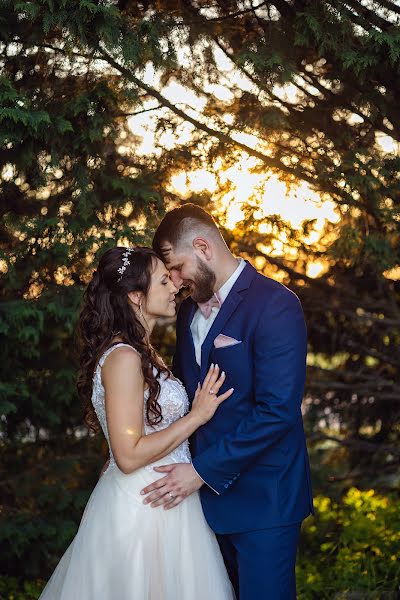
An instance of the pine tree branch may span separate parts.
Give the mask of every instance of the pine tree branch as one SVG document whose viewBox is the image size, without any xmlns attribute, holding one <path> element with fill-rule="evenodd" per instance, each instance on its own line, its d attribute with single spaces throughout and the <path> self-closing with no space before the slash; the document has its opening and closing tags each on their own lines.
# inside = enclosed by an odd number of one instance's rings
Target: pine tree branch
<svg viewBox="0 0 400 600">
<path fill-rule="evenodd" d="M 400 8 L 396 3 L 389 0 L 376 0 L 376 2 L 375 3 L 380 5 L 396 14 L 400 15 Z"/>
<path fill-rule="evenodd" d="M 254 244 L 250 245 L 240 240 L 236 242 L 239 250 L 246 253 L 250 256 L 263 256 L 269 263 L 279 267 L 283 271 L 287 272 L 289 276 L 295 280 L 309 281 L 314 286 L 323 288 L 327 290 L 331 290 L 331 287 L 325 280 L 312 278 L 303 272 L 299 272 L 289 266 L 281 259 L 269 255 L 257 249 L 256 245 L 263 242 L 262 237 L 260 233 L 260 239 Z"/>
<path fill-rule="evenodd" d="M 353 10 L 357 12 L 361 17 L 362 22 L 367 22 L 371 23 L 383 31 L 387 31 L 395 26 L 381 17 L 375 12 L 369 9 L 359 1 L 355 0 L 343 0 L 342 4 L 350 6 Z"/>
<path fill-rule="evenodd" d="M 213 129 L 200 121 L 189 115 L 172 103 L 164 96 L 159 92 L 139 79 L 128 69 L 120 64 L 110 55 L 103 49 L 99 47 L 98 50 L 103 59 L 130 81 L 147 92 L 151 96 L 158 100 L 160 104 L 169 109 L 175 114 L 193 125 L 198 129 L 226 144 L 240 148 L 249 154 L 261 160 L 268 168 L 279 170 L 291 175 L 294 175 L 314 185 L 316 184 L 315 178 L 303 172 L 285 166 L 281 161 L 268 156 L 257 150 L 243 143 L 236 140 L 224 133 Z"/>
<path fill-rule="evenodd" d="M 318 184 L 316 177 L 299 168 L 292 167 L 288 167 L 280 160 L 266 155 L 242 142 L 237 141 L 225 133 L 215 130 L 181 110 L 158 91 L 139 79 L 127 68 L 120 64 L 104 49 L 99 46 L 97 48 L 100 55 L 106 62 L 130 81 L 159 101 L 159 103 L 166 107 L 185 121 L 191 123 L 195 128 L 204 132 L 216 139 L 232 147 L 236 147 L 257 158 L 263 162 L 267 168 L 293 176 L 309 183 L 315 188 Z M 352 195 L 345 191 L 325 182 L 324 189 L 333 196 L 338 203 L 349 205 L 356 207 L 363 211 L 367 211 L 374 215 L 374 209 L 353 198 Z"/>
<path fill-rule="evenodd" d="M 330 5 L 336 10 L 340 12 L 342 17 L 345 16 L 351 24 L 359 27 L 363 30 L 367 32 L 376 31 L 377 29 L 373 24 L 363 18 L 358 14 L 354 12 L 351 8 L 347 6 L 345 2 L 340 2 L 340 0 L 334 4 L 331 0 Z"/>
<path fill-rule="evenodd" d="M 310 366 L 307 367 L 310 372 L 322 373 L 324 376 L 331 377 L 333 374 L 351 381 L 345 381 L 350 385 L 364 384 L 368 382 L 372 383 L 374 387 L 384 388 L 382 387 L 393 388 L 398 391 L 400 396 L 400 387 L 396 386 L 393 381 L 379 376 L 375 371 L 372 374 L 370 368 L 362 366 L 357 369 L 357 371 L 351 371 L 347 369 L 339 368 L 332 370 L 317 366 Z"/>
<path fill-rule="evenodd" d="M 392 365 L 393 367 L 400 368 L 400 360 L 396 360 L 396 358 L 392 355 L 388 355 L 384 353 L 369 347 L 361 345 L 360 343 L 356 342 L 352 339 L 349 339 L 346 335 L 347 339 L 347 346 L 352 350 L 350 351 L 359 353 L 361 351 L 364 356 L 370 356 L 379 360 L 383 363 Z M 400 399 L 399 395 L 396 399 Z"/>
<path fill-rule="evenodd" d="M 390 129 L 383 123 L 383 118 L 379 118 L 379 122 L 375 121 L 358 107 L 350 103 L 346 100 L 347 90 L 339 94 L 333 92 L 321 84 L 316 77 L 302 70 L 298 75 L 309 85 L 313 86 L 324 95 L 327 100 L 329 99 L 338 110 L 342 109 L 346 109 L 362 118 L 365 122 L 370 124 L 373 128 L 378 129 L 393 138 L 396 134 L 395 130 Z M 318 100 L 318 98 L 307 92 L 307 90 L 292 78 L 292 83 L 302 91 L 309 94 L 314 100 Z M 363 90 L 359 89 L 358 90 L 360 94 L 364 94 Z"/>
<path fill-rule="evenodd" d="M 154 107 L 140 110 L 132 112 L 126 112 L 116 113 L 112 115 L 117 118 L 124 117 L 130 117 L 149 112 L 161 109 L 163 107 L 160 103 L 159 105 Z"/>
<path fill-rule="evenodd" d="M 400 320 L 397 319 L 383 318 L 378 317 L 371 313 L 370 312 L 360 315 L 355 314 L 353 311 L 347 311 L 342 309 L 340 314 L 346 314 L 352 318 L 361 321 L 373 321 L 377 325 L 383 325 L 386 327 L 396 327 L 396 328 L 400 327 Z"/>
<path fill-rule="evenodd" d="M 36 44 L 39 48 L 51 50 L 55 52 L 59 52 L 66 56 L 73 56 L 79 58 L 83 58 L 90 61 L 94 59 L 95 52 L 88 54 L 80 52 L 73 50 L 67 50 L 64 48 L 45 43 L 46 44 Z"/>
<path fill-rule="evenodd" d="M 357 479 L 365 477 L 366 473 L 365 470 L 361 469 L 358 467 L 343 475 L 330 475 L 327 482 L 332 483 L 348 481 L 352 483 Z M 384 466 L 380 465 L 379 470 L 380 474 L 387 473 L 395 472 L 397 470 L 400 463 L 400 459 L 396 459 L 384 464 Z M 362 599 L 358 596 L 359 600 Z M 368 472 L 368 476 L 370 475 Z"/>
<path fill-rule="evenodd" d="M 286 18 L 291 18 L 295 15 L 295 10 L 292 5 L 291 5 L 283 0 L 273 0 L 269 3 L 272 4 L 280 14 Z"/>
<path fill-rule="evenodd" d="M 268 96 L 273 102 L 277 102 L 281 105 L 288 109 L 289 111 L 298 112 L 296 105 L 290 103 L 283 100 L 273 93 L 271 89 L 262 84 L 257 78 L 253 76 L 251 72 L 238 62 L 238 61 L 235 57 L 234 53 L 229 52 L 224 45 L 217 37 L 213 36 L 213 41 L 238 70 L 239 70 L 253 83 L 261 90 L 268 95 Z"/>
<path fill-rule="evenodd" d="M 254 11 L 258 9 L 267 4 L 265 0 L 256 6 L 238 11 L 233 13 L 229 13 L 225 15 L 222 15 L 218 17 L 211 17 L 209 18 L 203 15 L 197 14 L 197 15 L 202 22 L 205 20 L 207 23 L 220 22 L 233 18 L 239 17 Z M 196 24 L 199 21 L 194 21 L 191 23 L 189 20 L 189 24 Z"/>
<path fill-rule="evenodd" d="M 372 126 L 377 127 L 386 134 L 392 136 L 394 132 L 381 122 L 378 124 L 375 123 L 357 107 L 346 102 L 342 96 L 334 93 L 320 84 L 315 78 L 306 82 L 317 88 L 320 92 L 326 96 L 335 104 L 338 109 L 342 108 L 346 108 L 353 113 L 357 115 Z M 268 95 L 271 100 L 277 102 L 288 110 L 293 113 L 300 112 L 296 105 L 291 104 L 282 100 L 253 76 L 247 69 L 238 63 L 237 59 L 231 54 L 217 37 L 213 36 L 214 43 L 220 48 L 227 58 L 229 58 L 236 68 L 240 70 L 245 76 L 261 90 Z M 293 77 L 292 82 L 300 91 L 304 93 L 313 101 L 318 101 L 319 99 L 308 91 L 305 87 L 301 86 Z M 283 150 L 288 151 L 284 147 L 274 141 L 273 144 Z M 291 147 L 290 152 L 302 157 L 301 153 L 296 153 Z M 308 74 L 305 73 L 301 75 L 304 79 Z"/>
<path fill-rule="evenodd" d="M 328 381 L 315 381 L 309 380 L 306 388 L 313 390 L 347 392 L 350 394 L 355 393 L 359 396 L 374 396 L 376 400 L 389 401 L 400 401 L 400 390 L 395 388 L 393 392 L 383 391 L 373 387 L 371 384 L 363 385 L 358 382 L 347 383 L 338 381 L 326 380 Z"/>
<path fill-rule="evenodd" d="M 392 453 L 396 455 L 400 454 L 400 450 L 399 447 L 392 445 L 377 444 L 368 441 L 355 438 L 340 438 L 332 436 L 319 433 L 310 436 L 309 439 L 314 442 L 317 441 L 332 441 L 336 442 L 341 445 L 351 447 L 358 448 L 364 450 L 368 452 L 377 453 L 382 451 Z"/>
</svg>

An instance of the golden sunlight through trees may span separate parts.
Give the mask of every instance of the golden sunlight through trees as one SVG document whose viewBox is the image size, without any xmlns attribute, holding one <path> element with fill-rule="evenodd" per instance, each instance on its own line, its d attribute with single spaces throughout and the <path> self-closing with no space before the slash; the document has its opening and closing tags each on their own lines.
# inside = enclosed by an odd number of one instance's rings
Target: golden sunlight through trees
<svg viewBox="0 0 400 600">
<path fill-rule="evenodd" d="M 184 198 L 188 198 L 193 193 L 207 192 L 213 194 L 219 186 L 228 191 L 216 195 L 216 209 L 223 212 L 224 225 L 229 229 L 233 229 L 245 217 L 244 208 L 249 205 L 255 209 L 254 216 L 259 219 L 269 215 L 277 215 L 297 230 L 307 220 L 314 220 L 313 227 L 304 240 L 308 245 L 317 242 L 327 221 L 334 224 L 341 218 L 330 200 L 324 200 L 304 182 L 289 186 L 274 174 L 256 173 L 257 161 L 254 157 L 243 156 L 236 165 L 224 169 L 218 160 L 215 169 L 215 174 L 205 169 L 176 173 L 171 179 L 170 186 L 172 191 Z M 287 240 L 283 230 L 276 240 L 265 246 L 265 251 L 274 256 L 280 256 L 284 251 L 284 245 Z M 307 265 L 307 275 L 312 278 L 320 276 L 325 270 L 324 261 L 317 261 Z M 261 222 L 257 229 L 261 233 L 272 233 L 269 224 Z"/>
</svg>

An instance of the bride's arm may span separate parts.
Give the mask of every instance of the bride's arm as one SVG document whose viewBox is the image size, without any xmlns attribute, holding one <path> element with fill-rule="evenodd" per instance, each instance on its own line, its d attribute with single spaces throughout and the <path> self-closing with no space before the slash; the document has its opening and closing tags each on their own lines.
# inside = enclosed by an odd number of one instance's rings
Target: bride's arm
<svg viewBox="0 0 400 600">
<path fill-rule="evenodd" d="M 121 471 L 128 474 L 145 465 L 159 460 L 175 449 L 197 429 L 212 417 L 220 403 L 230 395 L 233 391 L 226 392 L 218 398 L 208 392 L 212 388 L 217 393 L 223 382 L 224 376 L 218 377 L 218 369 L 210 371 L 201 389 L 197 394 L 197 400 L 190 413 L 175 422 L 164 430 L 145 435 L 143 429 L 144 399 L 144 381 L 140 357 L 133 349 L 122 347 L 115 350 L 107 357 L 102 368 L 102 379 L 105 390 L 105 405 L 108 430 L 112 452 L 118 466 Z"/>
</svg>

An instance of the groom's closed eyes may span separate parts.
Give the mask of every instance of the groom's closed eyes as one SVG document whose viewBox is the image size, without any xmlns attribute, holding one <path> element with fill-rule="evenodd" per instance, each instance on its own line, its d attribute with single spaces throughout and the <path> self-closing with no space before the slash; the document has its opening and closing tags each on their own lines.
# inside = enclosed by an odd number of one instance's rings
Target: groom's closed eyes
<svg viewBox="0 0 400 600">
<path fill-rule="evenodd" d="M 173 265 L 169 267 L 169 271 L 176 271 L 180 272 L 183 266 L 183 263 L 177 265 Z"/>
</svg>

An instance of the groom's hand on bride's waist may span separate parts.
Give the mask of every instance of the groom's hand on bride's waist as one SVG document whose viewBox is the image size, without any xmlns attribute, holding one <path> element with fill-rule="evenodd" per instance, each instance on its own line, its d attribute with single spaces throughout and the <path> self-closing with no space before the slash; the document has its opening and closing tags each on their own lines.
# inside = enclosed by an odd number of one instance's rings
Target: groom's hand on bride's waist
<svg viewBox="0 0 400 600">
<path fill-rule="evenodd" d="M 165 477 L 157 480 L 142 490 L 141 494 L 146 496 L 143 502 L 153 507 L 164 506 L 165 509 L 169 509 L 178 505 L 182 500 L 196 491 L 203 485 L 203 481 L 196 472 L 193 466 L 188 463 L 178 463 L 153 468 L 155 471 L 161 473 L 166 473 Z"/>
</svg>

